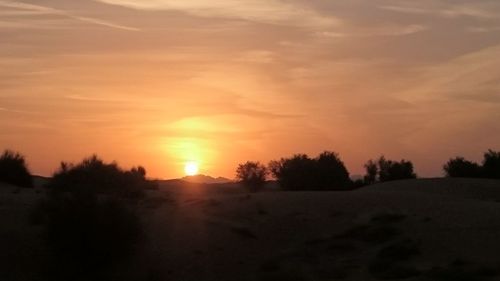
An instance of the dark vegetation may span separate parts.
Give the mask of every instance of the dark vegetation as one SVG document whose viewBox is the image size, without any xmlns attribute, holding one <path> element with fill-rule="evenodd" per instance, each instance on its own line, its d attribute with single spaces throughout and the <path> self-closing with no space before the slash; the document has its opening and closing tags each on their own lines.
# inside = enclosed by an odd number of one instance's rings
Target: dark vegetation
<svg viewBox="0 0 500 281">
<path fill-rule="evenodd" d="M 372 184 L 378 182 L 383 182 L 406 179 L 413 179 L 418 176 L 414 172 L 413 162 L 404 160 L 399 161 L 387 160 L 383 155 L 377 161 L 370 160 L 364 165 L 366 172 L 364 179 L 366 184 Z"/>
<path fill-rule="evenodd" d="M 299 154 L 295 155 L 290 158 L 283 158 L 278 161 L 272 161 L 269 165 L 270 172 L 277 180 L 281 187 L 286 190 L 345 190 L 350 188 L 352 183 L 349 177 L 349 173 L 337 153 L 325 151 L 315 158 L 310 158 L 304 154 Z"/>
<path fill-rule="evenodd" d="M 131 206 L 125 202 L 114 198 L 102 199 L 92 196 L 86 197 L 75 194 L 52 197 L 45 202 L 42 210 L 45 214 L 46 237 L 51 253 L 51 262 L 48 270 L 49 278 L 58 280 L 81 279 L 97 280 L 109 278 L 109 269 L 124 260 L 132 254 L 141 237 L 141 225 L 138 217 Z"/>
<path fill-rule="evenodd" d="M 105 163 L 95 155 L 85 159 L 80 163 L 75 165 L 62 162 L 58 171 L 56 171 L 47 186 L 52 193 L 62 193 L 66 192 L 75 193 L 104 194 L 117 197 L 126 198 L 140 198 L 146 189 L 152 189 L 156 187 L 153 182 L 146 180 L 146 170 L 141 166 L 135 167 L 128 171 L 122 169 L 115 163 Z"/>
<path fill-rule="evenodd" d="M 78 278 L 91 280 L 108 279 L 109 269 L 130 256 L 141 237 L 141 224 L 139 218 L 135 213 L 134 208 L 142 197 L 145 189 L 154 188 L 154 184 L 146 179 L 146 172 L 144 168 L 140 167 L 126 171 L 122 169 L 115 163 L 105 163 L 95 155 L 75 165 L 62 163 L 60 168 L 54 175 L 47 185 L 49 197 L 41 204 L 38 211 L 42 214 L 41 222 L 45 225 L 47 242 L 51 250 L 52 260 L 49 270 L 50 279 L 66 280 Z"/>
<path fill-rule="evenodd" d="M 462 157 L 457 157 L 449 160 L 443 167 L 446 177 L 480 178 L 500 179 L 500 152 L 489 150 L 483 154 L 483 160 L 481 166 L 477 163 L 467 160 Z"/>
<path fill-rule="evenodd" d="M 0 157 L 0 182 L 2 182 L 22 187 L 33 187 L 33 181 L 30 173 L 27 166 L 24 156 L 16 152 L 9 150 L 5 150 Z"/>
<path fill-rule="evenodd" d="M 264 185 L 266 181 L 266 177 L 268 172 L 266 167 L 259 162 L 253 162 L 249 161 L 239 165 L 236 172 L 236 177 L 245 187 L 254 192 L 260 190 Z"/>
<path fill-rule="evenodd" d="M 267 168 L 258 162 L 247 162 L 238 166 L 236 173 L 239 180 L 246 186 L 255 191 L 261 188 L 265 184 L 266 174 L 270 174 L 279 184 L 282 189 L 295 191 L 306 190 L 347 190 L 361 187 L 379 182 L 383 182 L 406 179 L 413 179 L 417 177 L 412 161 L 403 160 L 399 161 L 388 160 L 383 156 L 376 160 L 370 160 L 364 165 L 366 173 L 363 179 L 359 179 L 354 181 L 350 179 L 348 171 L 338 154 L 334 152 L 325 151 L 316 157 L 312 158 L 305 154 L 296 154 L 289 158 L 282 158 L 278 160 L 271 161 Z"/>
</svg>

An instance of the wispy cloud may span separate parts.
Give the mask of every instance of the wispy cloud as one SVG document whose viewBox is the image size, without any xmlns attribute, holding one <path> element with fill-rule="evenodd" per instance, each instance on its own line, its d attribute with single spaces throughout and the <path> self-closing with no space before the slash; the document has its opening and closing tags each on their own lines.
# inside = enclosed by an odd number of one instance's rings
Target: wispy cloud
<svg viewBox="0 0 500 281">
<path fill-rule="evenodd" d="M 409 101 L 424 101 L 444 100 L 456 102 L 462 99 L 470 100 L 474 99 L 486 102 L 497 103 L 500 99 L 498 96 L 500 89 L 499 81 L 500 77 L 500 45 L 497 45 L 472 52 L 442 63 L 423 68 L 421 75 L 416 75 L 416 85 L 412 86 L 406 92 L 400 93 Z M 486 100 L 483 95 L 487 96 Z"/>
<path fill-rule="evenodd" d="M 317 36 L 322 37 L 338 38 L 341 37 L 360 37 L 383 36 L 400 36 L 409 35 L 427 30 L 428 28 L 427 26 L 416 24 L 413 25 L 401 26 L 394 25 L 390 26 L 385 26 L 369 28 L 359 29 L 347 32 L 325 31 L 316 33 Z"/>
<path fill-rule="evenodd" d="M 103 20 L 90 17 L 79 16 L 69 12 L 55 8 L 38 5 L 23 3 L 24 2 L 4 1 L 0 0 L 0 7 L 5 7 L 7 8 L 18 9 L 13 11 L 7 11 L 9 16 L 16 15 L 21 16 L 25 15 L 42 14 L 46 14 L 62 16 L 67 17 L 71 19 L 112 28 L 130 31 L 139 31 L 139 29 L 137 28 L 117 24 Z M 24 27 L 30 27 L 29 24 L 17 24 L 5 25 L 3 26 L 17 27 L 15 26 Z M 3 11 L 4 15 L 5 15 L 6 11 Z"/>
<path fill-rule="evenodd" d="M 465 29 L 469 32 L 476 33 L 486 33 L 491 32 L 500 31 L 500 26 L 496 26 L 482 27 L 475 26 L 473 27 L 469 27 Z"/>
<path fill-rule="evenodd" d="M 276 0 L 249 0 L 245 1 L 221 0 L 216 1 L 208 0 L 185 0 L 181 1 L 175 0 L 143 0 L 139 1 L 131 0 L 98 0 L 105 3 L 129 7 L 134 9 L 153 10 L 177 10 L 191 15 L 203 17 L 212 17 L 232 19 L 238 19 L 259 22 L 263 23 L 278 24 L 313 28 L 329 26 L 339 24 L 340 20 L 334 16 L 321 14 L 314 10 L 297 4 Z"/>
<path fill-rule="evenodd" d="M 122 97 L 123 96 L 117 97 L 109 97 L 111 96 L 102 97 L 79 95 L 75 94 L 73 95 L 66 95 L 65 98 L 70 100 L 86 102 L 96 102 L 115 103 L 134 102 L 138 102 L 138 100 L 137 99 L 133 99 Z"/>
<path fill-rule="evenodd" d="M 412 2 L 403 2 L 396 5 L 384 5 L 379 7 L 380 9 L 402 13 L 415 14 L 432 15 L 449 18 L 453 18 L 468 17 L 480 19 L 494 19 L 499 18 L 499 15 L 493 11 L 489 6 L 479 3 L 472 3 L 452 4 L 444 5 L 437 2 L 432 5 L 428 3 Z"/>
<path fill-rule="evenodd" d="M 0 112 L 10 113 L 23 114 L 35 114 L 35 112 L 29 111 L 18 110 L 10 109 L 2 107 L 0 107 Z"/>
</svg>

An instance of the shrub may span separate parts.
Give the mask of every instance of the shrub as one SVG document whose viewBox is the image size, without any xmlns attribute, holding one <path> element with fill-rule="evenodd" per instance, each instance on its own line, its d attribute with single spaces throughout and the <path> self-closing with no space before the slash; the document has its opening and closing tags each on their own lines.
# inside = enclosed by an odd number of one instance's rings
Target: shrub
<svg viewBox="0 0 500 281">
<path fill-rule="evenodd" d="M 417 177 L 417 176 L 414 172 L 413 162 L 404 160 L 398 161 L 387 160 L 383 155 L 376 161 L 370 160 L 364 165 L 367 173 L 364 178 L 367 184 L 371 184 L 377 182 L 384 182 L 396 180 L 409 179 L 413 179 Z"/>
<path fill-rule="evenodd" d="M 317 157 L 313 159 L 304 154 L 297 154 L 290 158 L 283 158 L 278 161 L 271 161 L 269 165 L 269 169 L 274 177 L 277 179 L 282 188 L 290 190 L 322 190 L 345 189 L 351 186 L 351 181 L 347 170 L 344 164 L 336 153 L 326 151 L 322 153 Z"/>
<path fill-rule="evenodd" d="M 492 150 L 488 150 L 488 152 L 484 153 L 484 156 L 482 168 L 482 173 L 484 177 L 489 178 L 496 179 L 500 179 L 500 152 L 496 152 Z"/>
<path fill-rule="evenodd" d="M 378 169 L 377 163 L 372 160 L 369 160 L 364 166 L 364 167 L 366 171 L 366 175 L 364 176 L 364 180 L 365 184 L 372 184 L 376 182 L 377 181 Z"/>
<path fill-rule="evenodd" d="M 45 222 L 48 242 L 53 258 L 51 277 L 65 280 L 72 279 L 76 276 L 85 280 L 106 279 L 107 270 L 117 262 L 131 254 L 135 244 L 139 241 L 141 230 L 139 218 L 132 209 L 136 200 L 142 197 L 145 188 L 150 188 L 154 184 L 146 179 L 146 170 L 142 167 L 133 168 L 128 171 L 123 170 L 115 163 L 105 163 L 96 156 L 92 156 L 75 165 L 63 163 L 48 184 L 51 191 L 48 199 L 41 208 L 43 216 L 42 222 Z"/>
<path fill-rule="evenodd" d="M 271 161 L 269 165 L 272 174 L 278 181 L 281 187 L 285 189 L 292 190 L 305 190 L 310 189 L 315 184 L 311 181 L 314 179 L 314 160 L 310 159 L 307 155 L 303 154 L 297 154 L 292 157 L 287 159 L 283 158 L 278 161 Z"/>
<path fill-rule="evenodd" d="M 239 165 L 236 172 L 236 176 L 242 183 L 246 187 L 252 191 L 256 191 L 260 189 L 264 186 L 266 180 L 267 170 L 265 166 L 258 162 L 253 162 L 249 161 Z"/>
<path fill-rule="evenodd" d="M 492 150 L 488 150 L 484 155 L 482 165 L 472 162 L 467 160 L 462 157 L 457 157 L 448 161 L 443 167 L 445 173 L 447 177 L 460 177 L 479 178 L 483 178 L 500 179 L 500 153 Z"/>
<path fill-rule="evenodd" d="M 323 189 L 330 189 L 334 188 L 339 189 L 348 187 L 351 183 L 349 173 L 346 168 L 344 164 L 337 153 L 325 151 L 319 155 L 316 159 L 317 173 L 317 184 L 318 188 Z"/>
<path fill-rule="evenodd" d="M 58 193 L 71 192 L 97 194 L 106 194 L 120 197 L 131 198 L 138 198 L 142 196 L 145 189 L 151 188 L 156 184 L 146 179 L 146 170 L 142 167 L 133 168 L 129 171 L 124 171 L 115 163 L 105 163 L 95 155 L 85 159 L 80 163 L 76 165 L 61 163 L 60 169 L 55 173 L 47 186 L 53 192 Z"/>
<path fill-rule="evenodd" d="M 481 176 L 482 170 L 481 166 L 476 163 L 467 160 L 462 157 L 458 157 L 449 160 L 443 167 L 446 177 L 457 177 L 476 178 Z"/>
<path fill-rule="evenodd" d="M 416 178 L 416 174 L 413 171 L 413 165 L 411 161 L 402 160 L 399 162 L 388 160 L 386 160 L 383 156 L 378 159 L 379 169 L 379 180 L 382 182 L 397 180 L 406 179 L 411 179 Z"/>
<path fill-rule="evenodd" d="M 21 154 L 6 149 L 0 157 L 0 182 L 4 182 L 10 184 L 23 187 L 33 187 L 33 181 L 30 173 L 27 167 L 25 159 Z"/>
<path fill-rule="evenodd" d="M 124 201 L 113 198 L 101 198 L 76 193 L 74 194 L 53 194 L 46 202 L 44 206 L 46 228 L 48 244 L 51 250 L 52 260 L 50 271 L 51 279 L 67 280 L 72 279 L 90 280 L 105 279 L 109 269 L 118 262 L 130 255 L 140 238 L 141 231 L 140 222 L 137 216 L 127 205 Z"/>
</svg>

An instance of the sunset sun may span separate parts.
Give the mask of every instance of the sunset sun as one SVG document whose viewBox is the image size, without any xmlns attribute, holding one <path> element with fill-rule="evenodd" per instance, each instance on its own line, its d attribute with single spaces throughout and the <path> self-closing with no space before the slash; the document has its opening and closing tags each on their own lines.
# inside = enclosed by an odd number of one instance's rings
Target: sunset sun
<svg viewBox="0 0 500 281">
<path fill-rule="evenodd" d="M 197 175 L 199 171 L 199 164 L 196 162 L 189 162 L 185 164 L 184 170 L 186 175 L 191 176 Z"/>
</svg>

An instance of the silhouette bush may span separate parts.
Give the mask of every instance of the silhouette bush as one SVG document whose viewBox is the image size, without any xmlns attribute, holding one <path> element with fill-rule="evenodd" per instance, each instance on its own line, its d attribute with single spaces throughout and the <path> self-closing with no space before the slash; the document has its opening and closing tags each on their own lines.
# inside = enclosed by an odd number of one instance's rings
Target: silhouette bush
<svg viewBox="0 0 500 281">
<path fill-rule="evenodd" d="M 30 173 L 27 167 L 25 159 L 21 154 L 6 149 L 0 157 L 0 182 L 2 182 L 22 187 L 33 187 L 33 181 Z"/>
<path fill-rule="evenodd" d="M 467 160 L 462 157 L 458 157 L 449 160 L 443 167 L 446 177 L 459 177 L 474 178 L 481 177 L 482 170 L 481 166 L 476 163 Z"/>
<path fill-rule="evenodd" d="M 139 242 L 141 231 L 140 221 L 133 208 L 138 199 L 143 197 L 145 189 L 151 188 L 154 184 L 146 179 L 146 170 L 141 167 L 134 168 L 128 171 L 123 170 L 115 163 L 105 163 L 96 156 L 92 156 L 75 165 L 62 163 L 60 168 L 49 182 L 47 186 L 50 190 L 48 198 L 40 208 L 43 215 L 42 222 L 46 227 L 48 243 L 53 257 L 53 261 L 50 274 L 52 279 L 70 280 L 76 277 L 86 280 L 105 279 L 109 269 L 121 260 L 128 257 L 133 252 L 135 244 Z"/>
<path fill-rule="evenodd" d="M 85 159 L 80 163 L 76 165 L 61 163 L 60 169 L 55 173 L 47 186 L 51 191 L 57 193 L 72 192 L 98 194 L 105 194 L 127 198 L 138 198 L 142 197 L 146 189 L 150 189 L 155 187 L 155 183 L 146 179 L 146 170 L 140 166 L 127 171 L 122 170 L 116 163 L 105 163 L 95 155 Z"/>
<path fill-rule="evenodd" d="M 304 190 L 311 189 L 314 183 L 312 181 L 314 177 L 314 160 L 310 159 L 307 155 L 303 154 L 297 154 L 292 157 L 287 159 L 283 158 L 278 161 L 271 161 L 269 164 L 269 168 L 272 174 L 277 180 L 282 188 L 289 190 Z"/>
<path fill-rule="evenodd" d="M 492 150 L 488 150 L 488 152 L 484 153 L 484 156 L 482 168 L 482 173 L 484 177 L 489 178 L 496 179 L 500 179 L 500 152 L 497 152 Z"/>
<path fill-rule="evenodd" d="M 333 188 L 340 189 L 346 188 L 350 186 L 351 182 L 348 171 L 344 164 L 339 157 L 337 153 L 325 151 L 319 155 L 316 159 L 316 163 L 318 175 L 318 187 L 321 189 L 329 189 Z"/>
<path fill-rule="evenodd" d="M 130 256 L 141 237 L 141 227 L 139 219 L 125 201 L 111 197 L 101 198 L 87 194 L 74 193 L 67 194 L 52 194 L 43 206 L 45 213 L 46 235 L 51 254 L 52 262 L 49 269 L 50 279 L 63 280 L 92 280 L 107 279 L 111 268 L 119 262 Z"/>
<path fill-rule="evenodd" d="M 236 176 L 238 180 L 240 180 L 243 185 L 253 192 L 257 191 L 263 187 L 266 181 L 267 172 L 267 168 L 259 162 L 253 162 L 249 161 L 239 165 L 236 172 Z"/>
<path fill-rule="evenodd" d="M 408 179 L 412 179 L 417 177 L 413 170 L 413 165 L 410 161 L 402 160 L 399 162 L 387 160 L 382 156 L 378 161 L 379 167 L 379 180 L 382 182 L 395 180 Z"/>
<path fill-rule="evenodd" d="M 477 178 L 481 178 L 500 179 L 500 153 L 492 150 L 488 150 L 484 155 L 482 165 L 472 162 L 467 160 L 462 157 L 457 157 L 449 160 L 443 167 L 444 172 L 447 177 L 458 177 Z"/>
<path fill-rule="evenodd" d="M 304 154 L 297 154 L 290 158 L 283 158 L 278 161 L 271 161 L 269 165 L 269 169 L 271 173 L 278 181 L 281 187 L 288 190 L 337 190 L 349 188 L 352 184 L 347 170 L 344 164 L 336 153 L 325 151 L 317 157 L 313 159 Z"/>
<path fill-rule="evenodd" d="M 413 162 L 404 160 L 398 161 L 387 160 L 383 155 L 376 161 L 370 160 L 364 165 L 366 172 L 365 178 L 366 184 L 371 184 L 378 181 L 383 182 L 406 179 L 413 179 L 417 177 L 417 176 L 414 172 Z"/>
<path fill-rule="evenodd" d="M 377 181 L 378 169 L 377 163 L 372 160 L 370 160 L 364 165 L 365 171 L 366 169 L 366 174 L 364 177 L 364 183 L 368 185 L 371 184 L 375 183 Z"/>
</svg>

